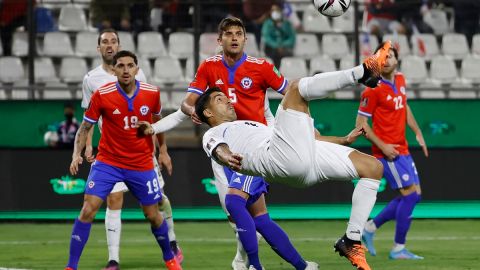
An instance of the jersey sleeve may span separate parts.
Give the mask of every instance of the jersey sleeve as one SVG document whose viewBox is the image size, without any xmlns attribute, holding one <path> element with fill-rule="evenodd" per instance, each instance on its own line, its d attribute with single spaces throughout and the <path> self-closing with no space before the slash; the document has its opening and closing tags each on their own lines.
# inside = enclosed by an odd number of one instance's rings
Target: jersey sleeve
<svg viewBox="0 0 480 270">
<path fill-rule="evenodd" d="M 161 88 L 157 87 L 158 90 L 155 96 L 156 103 L 155 101 L 154 106 L 152 112 L 155 115 L 160 115 L 162 110 L 161 101 L 161 96 L 160 89 Z"/>
<path fill-rule="evenodd" d="M 223 143 L 223 144 L 227 144 L 226 143 L 223 138 L 222 133 L 220 128 L 212 128 L 206 132 L 203 137 L 203 146 L 205 153 L 206 151 L 207 156 L 213 158 L 212 153 L 215 148 L 219 145 Z"/>
<path fill-rule="evenodd" d="M 82 99 L 81 106 L 83 109 L 87 109 L 89 104 L 90 99 L 93 91 L 88 83 L 88 74 L 84 77 L 82 85 Z"/>
<path fill-rule="evenodd" d="M 99 118 L 100 118 L 100 105 L 101 101 L 100 99 L 100 95 L 98 91 L 96 91 L 92 96 L 89 103 L 88 107 L 85 112 L 83 119 L 85 121 L 92 124 L 96 124 L 97 123 Z"/>
<path fill-rule="evenodd" d="M 206 92 L 207 86 L 207 70 L 206 61 L 204 61 L 199 67 L 196 74 L 194 79 L 190 84 L 188 88 L 187 92 L 195 93 L 199 95 L 202 95 L 205 90 Z"/>
<path fill-rule="evenodd" d="M 377 97 L 373 89 L 369 88 L 366 88 L 362 93 L 359 107 L 358 112 L 358 114 L 368 117 L 371 117 L 376 108 L 377 104 Z"/>
<path fill-rule="evenodd" d="M 267 87 L 270 87 L 279 93 L 283 93 L 287 86 L 288 82 L 284 77 L 278 70 L 274 65 L 266 61 L 265 61 L 262 66 L 262 73 L 264 76 Z"/>
</svg>

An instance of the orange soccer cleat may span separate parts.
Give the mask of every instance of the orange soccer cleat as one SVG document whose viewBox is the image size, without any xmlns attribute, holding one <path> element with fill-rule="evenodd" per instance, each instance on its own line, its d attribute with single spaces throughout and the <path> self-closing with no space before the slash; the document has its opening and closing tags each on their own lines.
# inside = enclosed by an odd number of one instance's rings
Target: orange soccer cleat
<svg viewBox="0 0 480 270">
<path fill-rule="evenodd" d="M 172 258 L 174 259 L 171 259 L 167 261 L 165 261 L 165 264 L 168 270 L 182 270 L 182 268 L 180 264 L 176 259 L 177 258 Z"/>
<path fill-rule="evenodd" d="M 364 69 L 364 76 L 358 82 L 370 87 L 375 87 L 380 79 L 381 72 L 387 60 L 389 52 L 392 47 L 391 41 L 387 40 L 387 41 L 383 42 L 381 47 L 377 51 L 376 53 L 366 58 L 363 63 Z"/>
<path fill-rule="evenodd" d="M 335 251 L 339 253 L 340 256 L 344 256 L 350 261 L 352 265 L 361 270 L 371 270 L 371 269 L 366 260 L 365 253 L 366 248 L 362 245 L 360 241 L 356 241 L 349 239 L 344 235 L 343 237 L 337 240 L 334 246 Z"/>
</svg>

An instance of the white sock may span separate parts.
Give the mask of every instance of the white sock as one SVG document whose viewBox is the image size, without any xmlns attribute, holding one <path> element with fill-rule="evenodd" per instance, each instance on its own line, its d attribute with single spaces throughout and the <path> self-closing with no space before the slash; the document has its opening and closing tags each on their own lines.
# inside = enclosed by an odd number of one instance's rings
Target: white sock
<svg viewBox="0 0 480 270">
<path fill-rule="evenodd" d="M 401 244 L 395 243 L 393 248 L 392 249 L 393 252 L 397 252 L 400 251 L 405 248 L 405 244 Z"/>
<path fill-rule="evenodd" d="M 374 222 L 372 221 L 374 220 L 368 220 L 366 224 L 364 229 L 369 232 L 372 233 L 374 233 L 377 229 L 377 228 Z"/>
<path fill-rule="evenodd" d="M 345 87 L 350 85 L 354 85 L 357 81 L 363 77 L 364 71 L 363 64 L 350 69 L 332 72 L 327 72 L 318 74 L 311 77 L 305 77 L 300 80 L 298 85 L 299 91 L 303 98 L 307 101 L 316 99 L 323 98 L 331 92 Z"/>
<path fill-rule="evenodd" d="M 112 260 L 119 262 L 119 250 L 121 231 L 121 210 L 111 210 L 107 207 L 105 218 L 105 224 L 107 240 L 109 256 L 109 261 Z"/>
<path fill-rule="evenodd" d="M 176 241 L 176 236 L 174 230 L 174 226 L 173 217 L 171 216 L 169 217 L 165 217 L 165 221 L 167 222 L 168 229 L 168 233 L 169 241 Z"/>
<path fill-rule="evenodd" d="M 358 182 L 354 190 L 352 197 L 352 208 L 350 217 L 347 228 L 346 234 L 349 239 L 353 240 L 360 241 L 363 230 L 373 207 L 376 201 L 377 190 L 379 189 L 380 181 L 373 179 L 365 178 L 361 178 Z"/>
<path fill-rule="evenodd" d="M 237 248 L 235 258 L 235 260 L 241 260 L 246 261 L 248 260 L 247 256 L 246 251 L 245 251 L 236 231 L 236 224 L 230 221 L 229 222 L 230 226 L 232 227 L 235 233 L 237 242 Z"/>
</svg>

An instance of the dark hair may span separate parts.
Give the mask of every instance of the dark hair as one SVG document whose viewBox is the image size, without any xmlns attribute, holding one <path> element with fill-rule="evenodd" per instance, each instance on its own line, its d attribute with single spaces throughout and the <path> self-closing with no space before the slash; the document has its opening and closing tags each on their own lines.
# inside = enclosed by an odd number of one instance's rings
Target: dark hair
<svg viewBox="0 0 480 270">
<path fill-rule="evenodd" d="M 75 109 L 75 108 L 72 102 L 65 102 L 64 104 L 64 108 L 68 108 Z"/>
<path fill-rule="evenodd" d="M 394 55 L 397 60 L 398 60 L 398 49 L 395 47 L 393 45 L 390 49 L 394 52 Z M 386 42 L 381 42 L 383 43 L 380 43 L 377 47 L 374 52 L 375 53 L 382 48 L 385 43 Z"/>
<path fill-rule="evenodd" d="M 206 108 L 207 107 L 210 100 L 210 97 L 213 93 L 218 92 L 222 92 L 220 88 L 216 87 L 211 87 L 213 88 L 210 88 L 201 95 L 197 101 L 195 107 L 195 112 L 202 122 L 209 124 L 207 119 L 203 113 Z"/>
<path fill-rule="evenodd" d="M 222 36 L 223 32 L 227 30 L 229 27 L 234 26 L 242 27 L 244 34 L 246 34 L 246 30 L 244 24 L 241 19 L 240 19 L 236 17 L 227 17 L 223 19 L 222 20 L 218 26 L 218 32 L 219 38 Z"/>
<path fill-rule="evenodd" d="M 97 45 L 100 45 L 101 40 L 101 36 L 105 33 L 114 33 L 116 35 L 118 44 L 120 44 L 120 39 L 118 33 L 115 29 L 111 28 L 107 28 L 105 29 L 104 29 L 99 33 L 97 41 Z"/>
<path fill-rule="evenodd" d="M 133 58 L 135 65 L 139 65 L 138 64 L 137 56 L 132 52 L 124 50 L 117 52 L 113 58 L 113 63 L 112 61 L 113 66 L 115 66 L 117 62 L 118 59 L 122 57 L 129 57 Z"/>
</svg>

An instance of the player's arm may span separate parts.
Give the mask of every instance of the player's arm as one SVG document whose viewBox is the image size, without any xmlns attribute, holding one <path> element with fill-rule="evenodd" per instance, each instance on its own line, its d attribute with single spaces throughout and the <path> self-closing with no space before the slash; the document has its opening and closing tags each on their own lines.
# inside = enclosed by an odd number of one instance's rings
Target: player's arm
<svg viewBox="0 0 480 270">
<path fill-rule="evenodd" d="M 156 138 L 158 143 L 159 149 L 158 162 L 161 169 L 166 168 L 168 175 L 171 175 L 173 169 L 171 159 L 168 153 L 167 148 L 165 136 L 166 135 L 162 132 L 163 133 L 158 133 L 156 134 Z M 161 120 L 163 116 L 159 115 L 153 115 L 153 121 L 157 122 Z"/>
<path fill-rule="evenodd" d="M 86 110 L 88 107 L 90 97 L 91 99 L 92 88 L 88 83 L 88 76 L 90 75 L 86 74 L 84 78 L 82 85 L 82 98 L 81 107 Z M 93 142 L 92 144 L 93 138 L 94 128 L 90 129 L 87 135 L 87 139 L 86 143 L 85 152 L 84 154 L 88 162 L 93 162 L 95 158 L 94 159 L 93 150 Z"/>
<path fill-rule="evenodd" d="M 192 121 L 197 124 L 202 124 L 202 122 L 196 114 L 195 111 L 195 105 L 200 96 L 196 93 L 188 92 L 185 98 L 182 103 L 181 107 L 181 111 L 186 115 L 191 117 Z"/>
<path fill-rule="evenodd" d="M 416 139 L 421 147 L 424 153 L 425 157 L 428 157 L 429 155 L 428 149 L 424 139 L 423 134 L 417 123 L 412 111 L 408 104 L 407 105 L 407 123 L 408 125 L 416 135 Z"/>
<path fill-rule="evenodd" d="M 363 128 L 361 127 L 355 127 L 349 134 L 343 137 L 331 136 L 322 136 L 318 130 L 315 130 L 315 136 L 316 140 L 329 142 L 341 145 L 349 145 L 355 142 L 357 138 L 363 134 L 364 134 Z"/>
<path fill-rule="evenodd" d="M 241 169 L 241 162 L 243 158 L 240 154 L 238 154 L 231 152 L 228 145 L 224 143 L 220 143 L 213 149 L 212 154 L 212 155 L 216 161 L 220 164 L 224 166 L 226 166 L 235 171 L 237 171 Z"/>
<path fill-rule="evenodd" d="M 83 163 L 83 159 L 81 155 L 82 152 L 85 147 L 87 139 L 88 134 L 90 130 L 93 130 L 93 124 L 83 121 L 80 126 L 76 134 L 74 146 L 74 150 L 72 156 L 72 161 L 70 167 L 70 172 L 73 176 L 77 174 L 79 165 Z"/>
<path fill-rule="evenodd" d="M 393 159 L 400 154 L 399 153 L 395 148 L 399 146 L 398 145 L 392 144 L 388 144 L 386 143 L 377 136 L 373 131 L 368 122 L 369 118 L 366 116 L 359 114 L 358 113 L 356 120 L 356 127 L 362 129 L 366 138 L 378 147 L 385 155 L 388 159 Z"/>
</svg>

